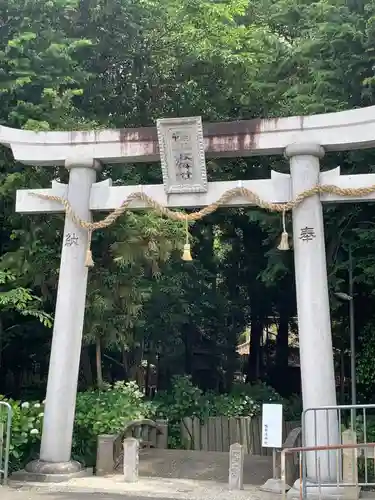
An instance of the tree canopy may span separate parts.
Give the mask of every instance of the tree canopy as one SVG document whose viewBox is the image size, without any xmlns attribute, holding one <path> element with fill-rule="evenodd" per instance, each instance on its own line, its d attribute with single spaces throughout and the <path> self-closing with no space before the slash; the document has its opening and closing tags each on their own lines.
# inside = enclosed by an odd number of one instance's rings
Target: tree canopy
<svg viewBox="0 0 375 500">
<path fill-rule="evenodd" d="M 336 111 L 374 104 L 375 4 L 373 0 L 177 0 L 59 0 L 39 1 L 0 0 L 0 125 L 36 130 L 63 130 L 154 125 L 156 118 L 199 115 L 206 121 L 230 120 Z M 242 334 L 249 328 L 252 347 L 244 370 L 248 381 L 265 380 L 287 394 L 291 387 L 290 352 L 297 337 L 293 255 L 275 250 L 282 225 L 278 216 L 254 208 L 220 210 L 193 226 L 194 262 L 185 264 L 179 260 L 184 229 L 179 224 L 161 219 L 152 212 L 125 214 L 115 225 L 94 235 L 93 248 L 96 264 L 90 274 L 82 357 L 81 386 L 90 386 L 108 379 L 136 379 L 143 365 L 156 365 L 158 387 L 167 387 L 173 374 L 188 372 L 202 389 L 229 390 L 239 365 L 236 348 Z M 61 168 L 30 167 L 16 163 L 5 147 L 0 151 L 0 273 L 0 392 L 19 394 L 39 384 L 44 392 L 51 335 L 50 320 L 55 306 L 63 216 L 15 214 L 15 191 L 20 188 L 47 187 L 54 178 L 66 183 L 68 173 Z M 373 333 L 375 268 L 373 207 L 372 203 L 337 205 L 324 209 L 334 342 L 338 358 L 348 376 L 348 304 L 338 302 L 333 292 L 347 290 L 349 245 L 353 251 L 356 322 L 358 337 L 358 376 L 363 399 L 371 397 L 375 382 Z M 285 173 L 289 167 L 283 158 L 215 159 L 207 162 L 209 180 L 268 178 L 271 168 Z M 161 182 L 160 164 L 105 165 L 101 178 L 112 177 L 113 183 L 134 185 Z M 329 154 L 321 161 L 324 170 L 340 165 L 343 173 L 373 172 L 375 155 L 371 150 Z"/>
</svg>

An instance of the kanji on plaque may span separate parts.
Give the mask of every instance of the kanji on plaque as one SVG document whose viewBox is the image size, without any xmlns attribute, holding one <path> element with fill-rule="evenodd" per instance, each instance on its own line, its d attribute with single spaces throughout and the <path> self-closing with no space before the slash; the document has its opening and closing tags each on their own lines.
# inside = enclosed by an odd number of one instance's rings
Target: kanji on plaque
<svg viewBox="0 0 375 500">
<path fill-rule="evenodd" d="M 183 180 L 188 180 L 192 179 L 193 173 L 193 158 L 191 154 L 180 153 L 180 154 L 175 156 L 176 165 L 177 169 L 178 176 Z"/>
<path fill-rule="evenodd" d="M 182 130 L 181 131 L 177 131 L 173 132 L 172 137 L 173 140 L 175 144 L 179 142 L 178 147 L 181 147 L 188 146 L 191 139 L 191 135 Z"/>
<path fill-rule="evenodd" d="M 67 233 L 65 237 L 64 247 L 65 246 L 69 247 L 74 246 L 78 246 L 79 241 L 79 237 L 74 232 L 72 233 Z"/>
<path fill-rule="evenodd" d="M 314 229 L 306 226 L 307 227 L 301 228 L 300 233 L 299 239 L 300 239 L 303 241 L 309 241 L 313 240 L 316 236 Z"/>
</svg>

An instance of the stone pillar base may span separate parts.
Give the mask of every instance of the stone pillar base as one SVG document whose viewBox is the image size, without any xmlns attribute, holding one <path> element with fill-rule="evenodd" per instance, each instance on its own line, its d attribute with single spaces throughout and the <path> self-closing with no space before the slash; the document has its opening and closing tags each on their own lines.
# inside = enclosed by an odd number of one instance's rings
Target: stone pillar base
<svg viewBox="0 0 375 500">
<path fill-rule="evenodd" d="M 261 491 L 279 494 L 286 492 L 292 488 L 287 484 L 285 484 L 285 488 L 283 492 L 283 481 L 280 479 L 275 478 L 271 478 L 266 481 L 264 485 L 263 485 L 259 488 Z"/>
<path fill-rule="evenodd" d="M 306 498 L 313 500 L 358 500 L 360 495 L 361 488 L 356 486 L 351 486 L 341 487 L 334 484 L 331 486 L 325 486 L 320 488 L 309 481 L 306 488 Z M 287 494 L 287 500 L 300 500 L 300 480 L 297 480 Z"/>
<path fill-rule="evenodd" d="M 40 460 L 35 460 L 26 465 L 25 469 L 12 473 L 10 480 L 13 482 L 43 482 L 58 483 L 66 481 L 73 478 L 92 475 L 93 473 L 92 469 L 85 469 L 78 461 L 61 462 L 57 463 L 47 462 Z"/>
</svg>

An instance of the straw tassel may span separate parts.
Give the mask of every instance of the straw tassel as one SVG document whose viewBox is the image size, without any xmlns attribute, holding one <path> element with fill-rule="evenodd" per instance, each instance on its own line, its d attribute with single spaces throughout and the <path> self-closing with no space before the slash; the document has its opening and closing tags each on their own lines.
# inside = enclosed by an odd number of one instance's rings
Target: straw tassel
<svg viewBox="0 0 375 500">
<path fill-rule="evenodd" d="M 281 237 L 280 242 L 277 248 L 282 251 L 286 251 L 290 249 L 289 244 L 289 236 L 286 230 L 286 221 L 285 210 L 283 210 L 282 215 L 282 219 L 283 231 Z"/>
<path fill-rule="evenodd" d="M 183 251 L 182 257 L 181 257 L 183 261 L 191 261 L 193 260 L 191 254 L 191 247 L 189 241 L 189 230 L 188 221 L 188 217 L 186 214 L 185 220 L 186 240 Z"/>
<path fill-rule="evenodd" d="M 91 248 L 92 232 L 90 229 L 88 232 L 88 247 L 86 252 L 85 265 L 86 267 L 90 268 L 94 267 L 94 262 L 93 260 Z"/>
</svg>

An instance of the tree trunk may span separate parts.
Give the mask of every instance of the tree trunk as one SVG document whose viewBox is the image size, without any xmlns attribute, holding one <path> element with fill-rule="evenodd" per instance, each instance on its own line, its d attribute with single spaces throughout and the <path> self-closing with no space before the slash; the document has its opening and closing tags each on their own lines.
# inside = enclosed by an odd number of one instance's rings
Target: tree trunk
<svg viewBox="0 0 375 500">
<path fill-rule="evenodd" d="M 122 362 L 124 373 L 124 381 L 128 382 L 129 380 L 129 369 L 128 362 L 127 353 L 124 347 L 122 349 Z"/>
<path fill-rule="evenodd" d="M 190 336 L 189 333 L 189 326 L 185 324 L 182 328 L 182 337 L 184 345 L 185 358 L 184 362 L 185 368 L 185 374 L 190 375 L 192 374 L 192 350 L 191 352 L 192 336 L 190 331 Z"/>
<path fill-rule="evenodd" d="M 0 318 L 0 370 L 1 372 L 2 364 L 2 360 L 3 342 L 3 326 L 1 316 Z"/>
<path fill-rule="evenodd" d="M 97 386 L 99 390 L 103 388 L 104 383 L 103 380 L 102 365 L 101 344 L 100 336 L 98 334 L 96 337 L 96 361 L 97 381 Z"/>
<path fill-rule="evenodd" d="M 149 396 L 150 388 L 149 390 L 150 382 L 150 362 L 148 357 L 146 366 L 145 375 L 144 387 L 145 387 L 144 391 L 146 396 Z"/>
<path fill-rule="evenodd" d="M 262 365 L 260 357 L 261 357 L 261 341 L 263 333 L 263 329 L 264 325 L 262 319 L 257 316 L 259 315 L 252 314 L 251 317 L 251 333 L 250 350 L 248 358 L 248 362 L 246 380 L 247 383 L 252 383 L 260 379 L 261 373 L 261 365 Z"/>
<path fill-rule="evenodd" d="M 157 360 L 157 391 L 166 391 L 170 389 L 171 385 L 171 374 L 168 363 L 164 357 L 163 353 L 159 353 Z"/>
<path fill-rule="evenodd" d="M 81 356 L 81 363 L 82 371 L 85 382 L 86 387 L 93 387 L 93 376 L 90 357 L 89 346 L 84 346 L 82 347 Z"/>
<path fill-rule="evenodd" d="M 2 363 L 3 357 L 3 326 L 2 321 L 0 316 L 0 394 L 3 393 L 5 394 L 6 390 L 5 384 L 6 382 L 6 371 L 3 362 Z"/>
<path fill-rule="evenodd" d="M 283 396 L 286 397 L 290 396 L 290 390 L 293 385 L 291 379 L 291 373 L 288 368 L 289 368 L 289 327 L 292 316 L 292 303 L 288 302 L 288 298 L 283 296 L 279 300 L 278 307 L 279 319 L 278 330 L 276 338 L 276 345 L 275 362 L 271 372 L 270 382 L 274 389 Z"/>
<path fill-rule="evenodd" d="M 289 346 L 288 342 L 289 338 L 289 333 L 290 313 L 288 309 L 284 304 L 280 304 L 279 311 L 279 323 L 278 332 L 276 340 L 276 371 L 278 375 L 282 377 L 288 369 L 289 351 Z"/>
<path fill-rule="evenodd" d="M 343 349 L 341 349 L 340 352 L 340 404 L 343 405 L 345 404 L 345 357 Z"/>
<path fill-rule="evenodd" d="M 136 382 L 139 386 L 141 375 L 140 377 L 139 369 L 140 369 L 143 357 L 143 346 L 141 347 L 136 347 L 129 351 L 125 352 L 125 354 L 127 361 L 127 367 L 128 379 Z"/>
</svg>

